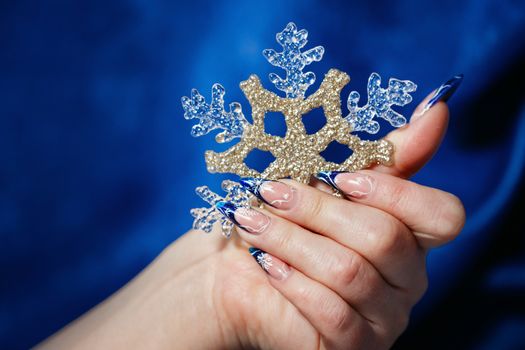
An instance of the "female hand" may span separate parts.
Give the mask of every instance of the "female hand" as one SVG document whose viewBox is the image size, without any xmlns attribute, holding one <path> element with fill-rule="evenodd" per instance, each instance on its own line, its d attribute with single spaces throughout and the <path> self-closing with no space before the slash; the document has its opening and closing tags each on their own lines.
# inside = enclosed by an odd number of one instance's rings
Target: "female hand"
<svg viewBox="0 0 525 350">
<path fill-rule="evenodd" d="M 296 319 L 293 329 L 273 330 L 274 336 L 279 334 L 285 345 L 279 344 L 281 348 L 295 348 L 299 347 L 339 349 L 388 348 L 406 327 L 411 308 L 423 294 L 427 285 L 425 262 L 427 249 L 447 242 L 458 234 L 464 223 L 463 207 L 457 198 L 447 193 L 374 171 L 363 171 L 356 173 L 333 174 L 330 179 L 343 192 L 355 199 L 353 202 L 339 199 L 311 187 L 287 180 L 263 182 L 255 192 L 268 204 L 274 204 L 266 209 L 246 209 L 225 205 L 226 212 L 240 228 L 238 232 L 243 240 L 260 249 L 251 251 L 269 275 L 268 281 L 289 303 L 279 311 L 278 315 L 287 319 Z M 235 309 L 240 297 L 249 297 L 237 289 L 225 299 L 228 308 Z M 266 279 L 257 282 L 259 290 L 266 289 Z M 257 307 L 251 306 L 249 315 L 257 315 Z"/>
<path fill-rule="evenodd" d="M 244 227 L 231 242 L 193 232 L 187 234 L 172 245 L 143 273 L 109 300 L 42 345 L 52 348 L 164 348 L 313 348 L 388 348 L 406 326 L 411 307 L 420 298 L 426 287 L 425 255 L 428 248 L 445 243 L 456 236 L 464 222 L 464 212 L 460 202 L 451 195 L 397 178 L 393 175 L 408 177 L 428 159 L 437 147 L 445 128 L 448 112 L 442 102 L 408 127 L 393 132 L 389 137 L 396 145 L 396 166 L 392 168 L 378 167 L 373 171 L 337 175 L 333 180 L 353 201 L 339 199 L 316 189 L 291 181 L 267 183 L 259 188 L 262 198 L 275 205 L 262 210 L 250 210 L 225 207 L 234 220 Z M 255 251 L 254 255 L 265 262 L 269 277 L 264 275 L 246 251 L 247 243 L 268 252 Z"/>
</svg>

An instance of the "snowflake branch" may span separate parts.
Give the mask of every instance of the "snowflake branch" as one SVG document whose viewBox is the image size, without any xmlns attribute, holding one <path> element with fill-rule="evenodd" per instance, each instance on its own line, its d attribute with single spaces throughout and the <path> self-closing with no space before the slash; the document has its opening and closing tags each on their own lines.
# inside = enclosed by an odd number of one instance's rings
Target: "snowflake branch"
<svg viewBox="0 0 525 350">
<path fill-rule="evenodd" d="M 305 66 L 310 64 L 315 61 L 320 61 L 324 53 L 324 49 L 321 45 L 302 53 L 301 49 L 306 45 L 308 33 L 305 29 L 298 31 L 295 23 L 289 23 L 284 30 L 276 35 L 277 42 L 283 47 L 283 51 L 279 53 L 272 49 L 267 49 L 263 51 L 263 55 L 265 56 L 269 63 L 287 71 L 285 80 L 274 73 L 269 74 L 270 81 L 280 90 L 286 92 L 286 97 L 293 98 L 299 97 L 303 98 L 307 88 L 314 83 L 316 78 L 313 72 L 302 73 Z"/>
<path fill-rule="evenodd" d="M 358 107 L 360 96 L 358 92 L 353 91 L 348 95 L 347 106 L 350 113 L 344 118 L 352 125 L 353 131 L 364 131 L 374 135 L 379 131 L 380 127 L 379 123 L 373 119 L 379 117 L 385 119 L 394 127 L 400 127 L 406 124 L 406 118 L 391 108 L 392 105 L 400 106 L 404 106 L 412 101 L 412 96 L 409 94 L 417 89 L 417 85 L 408 80 L 402 80 L 391 78 L 386 89 L 381 88 L 381 77 L 376 73 L 372 73 L 369 79 L 367 88 L 368 98 L 367 104 L 362 107 Z"/>
<path fill-rule="evenodd" d="M 184 119 L 199 119 L 198 123 L 191 128 L 191 135 L 195 137 L 202 136 L 213 130 L 218 129 L 225 130 L 216 136 L 216 141 L 220 143 L 228 142 L 236 138 L 240 138 L 244 131 L 245 127 L 249 124 L 242 113 L 242 108 L 239 103 L 234 102 L 229 105 L 229 111 L 224 110 L 224 101 L 225 89 L 217 83 L 212 86 L 212 99 L 210 104 L 206 103 L 205 99 L 196 89 L 192 89 L 191 94 L 191 99 L 185 96 L 181 99 L 184 112 Z"/>
</svg>

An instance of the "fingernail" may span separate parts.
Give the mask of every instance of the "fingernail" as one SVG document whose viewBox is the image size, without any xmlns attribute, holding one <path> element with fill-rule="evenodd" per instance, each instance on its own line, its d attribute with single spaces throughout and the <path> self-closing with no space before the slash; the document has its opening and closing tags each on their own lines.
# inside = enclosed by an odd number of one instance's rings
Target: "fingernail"
<svg viewBox="0 0 525 350">
<path fill-rule="evenodd" d="M 337 184 L 335 183 L 335 179 L 338 174 L 343 173 L 339 171 L 322 171 L 315 175 L 316 178 L 320 180 L 337 190 L 339 190 Z"/>
<path fill-rule="evenodd" d="M 351 197 L 356 198 L 363 198 L 370 194 L 375 187 L 373 177 L 359 173 L 341 172 L 331 171 L 333 172 L 320 172 L 317 176 L 317 178 L 338 190 Z"/>
<path fill-rule="evenodd" d="M 435 92 L 427 103 L 420 112 L 416 113 L 410 120 L 415 120 L 427 112 L 431 108 L 440 101 L 447 102 L 452 96 L 456 91 L 460 85 L 463 79 L 463 74 L 460 74 L 453 77 L 441 85 Z"/>
<path fill-rule="evenodd" d="M 251 208 L 239 207 L 231 202 L 225 202 L 221 201 L 221 202 L 216 203 L 216 208 L 235 225 L 253 234 L 260 234 L 270 225 L 270 218 L 262 213 Z"/>
<path fill-rule="evenodd" d="M 282 280 L 286 279 L 289 275 L 291 271 L 290 267 L 285 263 L 281 260 L 257 248 L 251 247 L 249 249 L 250 254 L 254 257 L 258 264 L 272 277 L 278 280 Z"/>
<path fill-rule="evenodd" d="M 285 210 L 293 207 L 295 198 L 294 194 L 296 189 L 282 182 L 262 179 L 258 178 L 244 178 L 240 180 L 240 184 L 246 189 L 252 193 L 261 200 L 267 204 L 275 208 Z"/>
</svg>

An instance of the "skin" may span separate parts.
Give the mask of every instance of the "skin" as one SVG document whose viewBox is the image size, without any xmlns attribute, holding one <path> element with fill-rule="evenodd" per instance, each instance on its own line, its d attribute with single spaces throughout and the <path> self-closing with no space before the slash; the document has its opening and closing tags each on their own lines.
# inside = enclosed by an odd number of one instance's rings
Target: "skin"
<svg viewBox="0 0 525 350">
<path fill-rule="evenodd" d="M 191 230 L 173 243 L 139 275 L 107 300 L 39 345 L 40 349 L 146 348 L 165 349 L 233 349 L 237 348 L 286 349 L 388 349 L 407 326 L 411 308 L 420 299 L 427 287 L 425 260 L 428 250 L 446 243 L 455 238 L 464 224 L 465 214 L 461 201 L 449 193 L 416 184 L 406 179 L 423 166 L 434 154 L 445 132 L 448 119 L 448 108 L 441 102 L 403 128 L 395 130 L 387 136 L 396 146 L 395 165 L 391 167 L 380 166 L 358 173 L 372 184 L 366 195 L 335 198 L 326 184 L 314 180 L 311 187 L 288 180 L 282 182 L 295 189 L 293 202 L 285 210 L 266 206 L 257 212 L 269 218 L 268 225 L 256 235 L 240 227 L 230 240 L 223 239 L 217 231 L 207 235 Z M 275 262 L 289 266 L 283 278 L 276 278 L 264 272 L 246 250 L 250 246 L 261 248 L 273 256 Z M 414 112 L 422 109 L 428 97 Z"/>
</svg>

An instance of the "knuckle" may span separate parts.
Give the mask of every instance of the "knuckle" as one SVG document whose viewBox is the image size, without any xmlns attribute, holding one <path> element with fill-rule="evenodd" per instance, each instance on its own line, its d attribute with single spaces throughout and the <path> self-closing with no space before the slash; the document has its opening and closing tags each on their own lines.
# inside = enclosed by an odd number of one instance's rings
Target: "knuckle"
<svg viewBox="0 0 525 350">
<path fill-rule="evenodd" d="M 335 263 L 333 268 L 335 281 L 337 281 L 344 287 L 345 287 L 353 283 L 358 277 L 361 273 L 363 267 L 363 263 L 357 254 L 352 254 L 350 251 L 338 257 Z"/>
<path fill-rule="evenodd" d="M 395 235 L 390 234 L 386 234 L 383 232 L 379 234 L 379 238 L 377 239 L 378 243 L 376 249 L 380 255 L 390 255 L 399 250 L 400 245 L 400 240 L 396 239 Z"/>
<path fill-rule="evenodd" d="M 387 218 L 386 220 L 382 220 L 380 229 L 375 229 L 369 233 L 369 237 L 373 242 L 374 248 L 377 253 L 383 255 L 388 255 L 405 251 L 407 246 L 407 239 L 406 235 L 402 234 L 400 229 L 398 225 L 394 220 Z"/>
</svg>

